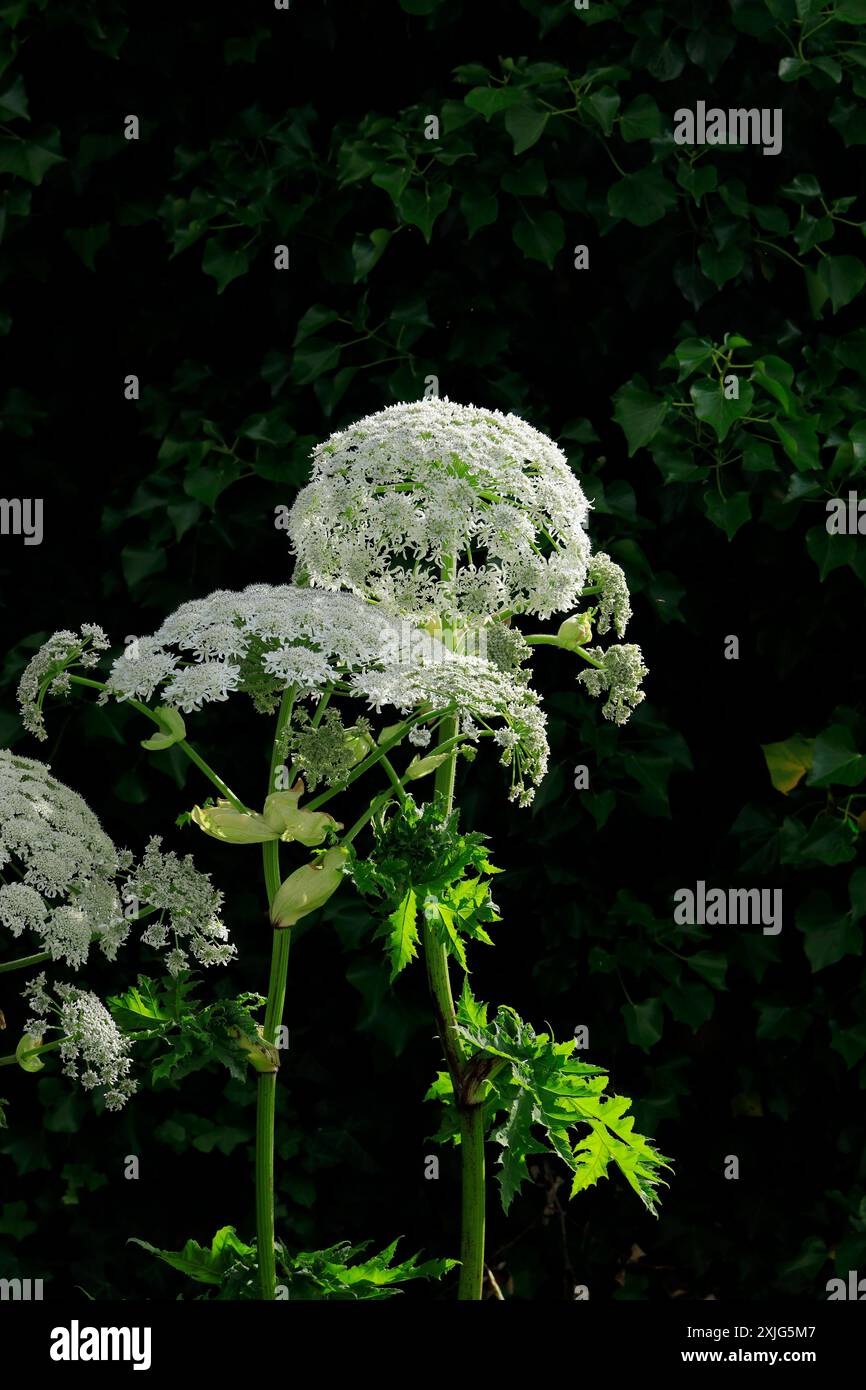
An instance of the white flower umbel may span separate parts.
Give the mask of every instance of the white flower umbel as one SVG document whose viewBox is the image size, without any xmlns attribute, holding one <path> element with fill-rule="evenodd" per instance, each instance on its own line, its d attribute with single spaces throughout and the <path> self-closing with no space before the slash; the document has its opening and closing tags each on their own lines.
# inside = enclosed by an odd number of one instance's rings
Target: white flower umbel
<svg viewBox="0 0 866 1390">
<path fill-rule="evenodd" d="M 148 843 L 143 857 L 130 876 L 123 890 L 124 899 L 157 909 L 160 916 L 145 929 L 142 939 L 145 943 L 158 949 L 169 947 L 166 964 L 170 974 L 175 975 L 188 968 L 187 950 L 200 965 L 228 964 L 237 949 L 228 942 L 228 931 L 221 919 L 222 894 L 213 887 L 209 876 L 195 869 L 191 856 L 179 857 L 173 852 L 161 852 L 161 837 L 153 837 Z"/>
<path fill-rule="evenodd" d="M 599 597 L 596 624 L 598 635 L 605 635 L 613 625 L 618 637 L 622 637 L 632 613 L 628 587 L 623 570 L 606 553 L 598 552 L 591 557 L 588 570 L 588 582 L 598 589 Z"/>
<path fill-rule="evenodd" d="M 6 880 L 0 888 L 0 921 L 16 938 L 26 929 L 33 932 L 54 961 L 64 960 L 75 969 L 85 962 L 92 938 L 97 939 L 105 955 L 112 960 L 129 931 L 116 885 L 117 874 L 128 866 L 129 855 L 117 850 L 82 797 L 55 779 L 46 764 L 0 749 L 0 875 Z"/>
<path fill-rule="evenodd" d="M 99 1086 L 106 1086 L 105 1103 L 108 1110 L 120 1110 L 138 1087 L 129 1076 L 132 1043 L 119 1029 L 96 995 L 66 983 L 59 983 L 53 987 L 57 1002 L 52 998 L 43 971 L 21 993 L 30 1003 L 35 1015 L 27 1020 L 25 1032 L 35 1039 L 44 1039 L 48 1031 L 58 1031 L 62 1036 L 59 1050 L 63 1063 L 63 1072 L 89 1090 Z"/>
<path fill-rule="evenodd" d="M 533 798 L 534 790 L 545 774 L 549 754 L 545 718 L 536 693 L 522 680 L 479 657 L 448 655 L 448 659 L 431 666 L 414 668 L 395 664 L 379 673 L 366 673 L 351 678 L 349 687 L 378 711 L 383 705 L 392 705 L 405 714 L 424 705 L 458 715 L 462 733 L 474 737 L 482 730 L 493 732 L 494 740 L 502 749 L 501 762 L 512 769 L 511 798 L 526 806 Z"/>
<path fill-rule="evenodd" d="M 107 695 L 150 699 L 158 688 L 161 701 L 189 713 L 210 702 L 225 700 L 232 691 L 246 691 L 261 710 L 272 711 L 284 690 L 294 685 L 299 696 L 310 695 L 352 673 L 381 667 L 384 663 L 400 659 L 408 634 L 377 608 L 348 594 L 329 593 L 291 585 L 253 585 L 242 591 L 216 591 L 205 598 L 185 603 L 163 623 L 152 637 L 145 638 L 115 662 L 107 682 Z M 429 664 L 441 658 L 442 647 L 433 637 L 411 630 L 412 660 Z"/>
<path fill-rule="evenodd" d="M 604 717 L 620 725 L 627 721 L 636 706 L 645 699 L 645 693 L 639 688 L 641 682 L 648 673 L 648 668 L 644 665 L 640 647 L 634 644 L 623 644 L 606 648 L 587 648 L 588 655 L 603 664 L 600 668 L 592 668 L 582 672 L 578 677 L 578 681 L 584 684 L 591 694 L 597 696 L 606 692 L 608 696 L 602 710 Z"/>
<path fill-rule="evenodd" d="M 432 398 L 386 408 L 335 434 L 313 451 L 313 475 L 291 508 L 288 531 L 301 579 L 325 589 L 348 589 L 396 613 L 426 620 L 438 614 L 453 625 L 474 624 L 505 612 L 535 614 L 543 618 L 574 605 L 585 582 L 590 546 L 585 527 L 590 506 L 561 449 L 550 439 L 513 414 Z"/>
<path fill-rule="evenodd" d="M 69 689 L 68 669 L 75 666 L 87 668 L 97 665 L 102 652 L 108 649 L 110 644 L 102 628 L 94 624 L 83 624 L 79 634 L 66 630 L 57 631 L 42 645 L 26 667 L 19 682 L 17 694 L 23 724 L 28 731 L 40 740 L 47 738 L 42 711 L 42 702 L 46 690 L 54 695 L 66 695 Z"/>
<path fill-rule="evenodd" d="M 191 858 L 159 853 L 159 839 L 151 840 L 140 863 L 134 869 L 131 853 L 116 848 L 82 797 L 53 777 L 47 765 L 0 749 L 0 877 L 0 924 L 18 938 L 26 930 L 33 933 L 49 956 L 76 969 L 84 965 L 94 941 L 108 959 L 114 960 L 137 915 L 161 914 L 144 931 L 141 938 L 147 945 L 178 947 L 180 939 L 200 964 L 225 964 L 235 953 L 227 941 L 228 933 L 219 916 L 222 899 L 206 875 L 195 869 Z M 136 910 L 126 913 L 123 903 L 134 904 Z"/>
</svg>

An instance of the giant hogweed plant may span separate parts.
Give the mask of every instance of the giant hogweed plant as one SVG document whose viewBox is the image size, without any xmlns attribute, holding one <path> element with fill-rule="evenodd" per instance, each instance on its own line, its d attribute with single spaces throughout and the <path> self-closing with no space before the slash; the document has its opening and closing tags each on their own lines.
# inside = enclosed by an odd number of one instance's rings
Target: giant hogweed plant
<svg viewBox="0 0 866 1390">
<path fill-rule="evenodd" d="M 633 1126 L 629 1099 L 606 1093 L 607 1073 L 573 1056 L 575 1044 L 538 1033 L 507 1005 L 492 1011 L 469 989 L 467 949 L 501 918 L 490 892 L 495 870 L 482 833 L 461 831 L 455 796 L 457 759 L 472 762 L 487 739 L 510 772 L 510 799 L 526 807 L 548 766 L 545 718 L 527 666 L 534 645 L 559 645 L 585 663 L 578 679 L 592 694 L 604 696 L 603 716 L 621 725 L 641 700 L 645 665 L 635 644 L 596 645 L 596 636 L 623 635 L 631 611 L 624 575 L 608 556 L 590 552 L 585 496 L 557 445 L 516 417 L 434 399 L 388 408 L 333 436 L 314 450 L 312 476 L 286 517 L 295 568 L 292 584 L 218 592 L 183 605 L 151 635 L 133 640 L 101 681 L 91 673 L 109 643 L 94 625 L 55 634 L 32 659 L 18 688 L 25 726 L 43 739 L 45 698 L 93 689 L 101 703 L 126 702 L 157 726 L 146 749 L 179 748 L 217 791 L 179 818 L 231 848 L 259 845 L 273 940 L 267 993 L 201 1006 L 188 962 L 228 964 L 234 954 L 219 916 L 221 897 L 187 859 L 163 854 L 155 837 L 136 868 L 114 849 L 83 804 L 79 815 L 101 857 L 88 878 L 75 858 L 61 882 L 12 841 L 20 880 L 0 888 L 0 925 L 36 934 L 44 950 L 3 965 L 24 970 L 63 958 L 80 967 L 93 940 L 112 958 L 130 929 L 127 901 L 137 917 L 159 912 L 142 941 L 167 953 L 164 983 L 145 977 L 104 1006 L 88 992 L 35 975 L 24 989 L 34 1011 L 18 1053 L 4 1060 L 34 1070 L 53 1047 L 86 1086 L 107 1085 L 107 1105 L 129 1097 L 132 1045 L 150 1049 L 154 1079 L 177 1081 L 199 1066 L 221 1061 L 239 1075 L 257 1074 L 255 1246 L 223 1227 L 208 1250 L 191 1240 L 181 1252 L 153 1252 L 225 1297 L 277 1297 L 277 1278 L 298 1297 L 382 1297 L 409 1278 L 441 1276 L 454 1260 L 393 1263 L 394 1247 L 359 1262 L 360 1245 L 289 1255 L 274 1226 L 274 1146 L 280 1030 L 284 1025 L 291 932 L 350 879 L 373 906 L 394 977 L 422 955 L 445 1065 L 426 1094 L 445 1105 L 438 1139 L 460 1144 L 462 1186 L 459 1297 L 479 1300 L 483 1291 L 487 1138 L 498 1145 L 501 1195 L 506 1210 L 527 1174 L 526 1156 L 548 1149 L 573 1171 L 572 1196 L 616 1168 L 652 1212 L 667 1161 Z M 242 800 L 187 738 L 186 719 L 239 694 L 272 723 L 268 786 Z M 41 850 L 56 875 L 68 852 L 60 826 L 37 796 Z M 362 811 L 348 828 L 338 818 L 347 792 L 361 779 L 378 779 Z M 54 780 L 42 765 L 2 755 L 17 777 Z M 561 612 L 569 614 L 554 632 L 522 631 Z M 408 788 L 427 778 L 433 792 L 420 803 Z M 63 1037 L 44 1042 L 53 1016 Z M 65 892 L 68 910 L 44 902 Z M 302 860 L 287 874 L 284 853 Z M 463 976 L 455 1001 L 452 970 Z"/>
</svg>

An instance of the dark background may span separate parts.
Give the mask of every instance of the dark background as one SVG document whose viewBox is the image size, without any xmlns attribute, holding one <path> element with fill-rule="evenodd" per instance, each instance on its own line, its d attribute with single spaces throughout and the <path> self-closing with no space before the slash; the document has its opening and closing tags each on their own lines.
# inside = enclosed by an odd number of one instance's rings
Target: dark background
<svg viewBox="0 0 866 1390">
<path fill-rule="evenodd" d="M 829 250 L 855 284 L 863 234 L 861 33 L 843 13 L 810 41 L 808 3 L 634 4 L 464 6 L 435 0 L 166 8 L 97 1 L 68 13 L 29 2 L 4 6 L 2 97 L 22 77 L 30 120 L 7 110 L 0 148 L 7 194 L 0 280 L 3 368 L 2 492 L 44 498 L 44 544 L 2 536 L 3 738 L 82 792 L 117 842 L 139 850 L 150 833 L 195 856 L 224 890 L 240 957 L 230 987 L 265 989 L 269 946 L 258 857 L 173 829 L 176 816 L 209 790 L 178 757 L 143 753 L 141 720 L 80 702 L 50 710 L 46 745 L 22 735 L 13 689 L 31 651 L 54 629 L 99 621 L 115 641 L 151 630 L 180 602 L 218 588 L 288 580 L 291 557 L 272 516 L 305 479 L 311 444 L 363 414 L 422 394 L 428 374 L 451 399 L 513 410 L 560 440 L 595 506 L 590 532 L 625 567 L 636 596 L 631 629 L 651 670 L 646 701 L 624 732 L 605 724 L 564 653 L 541 649 L 534 664 L 551 720 L 551 771 L 531 811 L 508 805 L 501 768 L 484 756 L 460 774 L 464 823 L 491 835 L 502 924 L 472 959 L 474 992 L 566 1037 L 586 1023 L 590 1050 L 676 1167 L 656 1223 L 616 1178 L 568 1203 L 564 1168 L 540 1158 L 507 1220 L 490 1194 L 488 1260 L 519 1299 L 566 1300 L 579 1281 L 597 1298 L 822 1298 L 827 1277 L 865 1266 L 862 933 L 848 882 L 861 859 L 855 766 L 845 784 L 775 790 L 760 746 L 843 724 L 861 748 L 863 538 L 824 551 L 824 498 L 855 485 L 863 451 L 848 443 L 864 409 L 862 297 L 820 299 L 820 264 Z M 287 1010 L 292 1042 L 280 1076 L 279 1232 L 294 1249 L 404 1234 L 404 1253 L 456 1254 L 457 1156 L 443 1151 L 440 1182 L 422 1177 L 438 1117 L 421 1100 L 440 1062 L 420 968 L 405 972 L 392 992 L 367 914 L 346 889 L 294 943 Z M 120 1117 L 100 1115 L 50 1067 L 40 1080 L 7 1068 L 0 1075 L 11 1127 L 0 1134 L 0 1276 L 43 1277 L 49 1296 L 176 1298 L 184 1281 L 124 1241 L 134 1235 L 172 1249 L 230 1223 L 251 1237 L 253 1088 L 203 1071 L 176 1090 L 142 1092 Z M 815 440 L 815 461 L 802 468 L 769 430 L 740 419 L 723 469 L 708 427 L 673 405 L 648 450 L 614 420 L 615 394 L 639 373 L 656 400 L 689 400 L 670 355 L 682 337 L 748 337 L 745 363 L 774 353 L 792 364 L 797 399 L 788 411 Z M 653 99 L 664 119 L 654 137 L 626 140 L 585 102 L 518 154 L 500 113 L 488 119 L 464 105 L 466 92 L 504 77 L 557 110 L 573 100 L 537 63 L 561 65 L 572 78 L 608 67 L 587 89 Z M 676 108 L 698 101 L 783 108 L 784 152 L 721 151 L 717 187 L 698 203 L 676 178 L 682 154 L 664 136 Z M 733 926 L 671 934 L 672 893 L 696 883 L 784 888 L 785 926 L 778 938 Z M 253 803 L 267 780 L 267 723 L 237 700 L 188 721 L 190 736 L 240 794 Z M 818 205 L 784 192 L 800 175 L 818 176 L 825 199 L 857 198 L 817 251 L 803 225 Z M 392 180 L 404 168 L 412 191 L 451 189 L 432 226 Z M 152 965 L 146 955 L 86 976 L 105 993 Z M 750 432 L 772 440 L 763 472 L 741 466 Z M 24 1010 L 7 984 L 0 993 L 14 1047 Z M 624 217 L 613 186 L 647 168 Z M 496 196 L 495 218 L 469 235 L 476 200 Z M 382 258 L 369 267 L 372 230 L 394 231 Z M 780 81 L 778 64 L 802 44 L 803 70 Z M 709 249 L 737 252 L 721 285 Z M 590 793 L 571 789 L 577 763 L 590 767 Z M 426 114 L 441 114 L 440 141 L 423 140 Z M 304 336 L 313 305 L 338 313 Z M 573 269 L 574 244 L 590 246 L 590 271 Z M 291 270 L 274 270 L 273 246 L 290 246 Z M 141 140 L 122 139 L 127 114 L 140 116 Z M 123 1180 L 127 1154 L 140 1155 L 141 1179 Z M 140 377 L 140 401 L 123 399 L 127 374 Z M 451 1297 L 449 1281 L 407 1296 Z M 740 1157 L 740 1180 L 724 1180 L 727 1155 Z M 723 659 L 727 635 L 739 636 L 739 661 Z"/>
</svg>

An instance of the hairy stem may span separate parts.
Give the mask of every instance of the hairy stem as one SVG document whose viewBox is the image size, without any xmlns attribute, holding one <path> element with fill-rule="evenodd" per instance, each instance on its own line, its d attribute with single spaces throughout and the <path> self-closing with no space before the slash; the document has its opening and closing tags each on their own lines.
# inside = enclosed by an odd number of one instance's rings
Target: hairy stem
<svg viewBox="0 0 866 1390">
<path fill-rule="evenodd" d="M 480 1301 L 484 1267 L 485 1183 L 483 1108 L 477 1104 L 463 1104 L 465 1054 L 458 1030 L 446 950 L 430 922 L 424 921 L 423 942 L 427 973 L 439 1033 L 460 1114 L 462 1203 L 461 1208 L 461 1268 L 457 1297 L 462 1301 Z M 450 811 L 453 801 L 456 767 L 457 717 L 449 715 L 440 726 L 438 747 L 450 749 L 448 758 L 437 768 L 435 776 L 435 794 L 444 800 L 446 811 Z"/>
<path fill-rule="evenodd" d="M 276 1278 L 274 1242 L 274 1140 L 277 1072 L 260 1074 L 258 1079 L 255 1168 L 257 1243 L 261 1296 L 263 1300 L 274 1301 Z M 273 1044 L 282 1021 L 285 1000 L 291 937 L 291 929 L 285 928 L 273 932 L 272 955 L 264 1027 L 264 1041 Z M 278 715 L 270 763 L 268 794 L 272 793 L 281 757 L 281 738 L 292 711 L 295 691 L 291 687 L 283 695 Z M 263 868 L 269 908 L 281 884 L 279 856 L 279 840 L 263 844 Z"/>
</svg>

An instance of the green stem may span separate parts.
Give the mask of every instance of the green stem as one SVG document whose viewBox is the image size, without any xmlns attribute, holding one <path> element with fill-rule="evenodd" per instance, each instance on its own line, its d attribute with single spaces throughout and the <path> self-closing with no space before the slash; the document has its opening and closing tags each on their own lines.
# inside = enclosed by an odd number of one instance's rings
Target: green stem
<svg viewBox="0 0 866 1390">
<path fill-rule="evenodd" d="M 42 963 L 50 958 L 50 952 L 44 951 L 27 957 L 21 958 L 6 962 L 0 964 L 0 973 L 8 972 L 19 969 L 24 969 Z"/>
<path fill-rule="evenodd" d="M 460 1115 L 461 1143 L 461 1267 L 457 1298 L 462 1301 L 480 1301 L 484 1264 L 485 1193 L 484 1136 L 483 1109 L 479 1104 L 465 1104 L 463 1098 L 465 1055 L 458 1030 L 446 949 L 435 933 L 432 923 L 424 921 L 423 942 L 428 981 L 433 1001 L 438 1030 Z M 436 770 L 434 791 L 443 800 L 447 812 L 453 805 L 456 765 L 457 717 L 452 715 L 443 720 L 439 733 L 438 748 L 450 747 L 449 757 Z"/>
<path fill-rule="evenodd" d="M 61 1046 L 67 1039 L 63 1038 L 48 1043 L 37 1046 L 22 1053 L 21 1059 L 14 1053 L 0 1058 L 0 1066 L 20 1064 L 23 1059 L 33 1057 L 49 1051 L 55 1050 Z"/>
<path fill-rule="evenodd" d="M 274 1142 L 277 1072 L 258 1074 L 255 1171 L 257 1242 L 261 1296 L 263 1300 L 274 1301 L 276 1287 L 274 1185 Z M 264 1041 L 274 1044 L 283 1016 L 292 930 L 285 928 L 273 931 L 272 953 L 264 1027 Z M 276 772 L 281 760 L 281 737 L 291 714 L 295 691 L 291 687 L 283 695 L 277 719 L 270 764 L 268 794 L 274 790 Z M 263 868 L 269 908 L 281 884 L 279 856 L 279 840 L 263 844 Z"/>
<path fill-rule="evenodd" d="M 462 1300 L 480 1301 L 482 1294 L 484 1269 L 485 1203 L 484 1111 L 481 1104 L 471 1104 L 460 1110 L 462 1179 L 461 1270 L 458 1296 Z"/>
<path fill-rule="evenodd" d="M 250 809 L 238 798 L 188 741 L 184 739 L 175 744 L 205 775 L 229 802 L 238 810 L 246 812 Z M 150 719 L 162 731 L 164 727 L 156 713 L 140 701 L 130 698 L 121 702 L 129 705 Z M 107 688 L 105 683 L 91 679 L 70 674 L 68 679 L 73 683 L 102 691 Z"/>
</svg>

